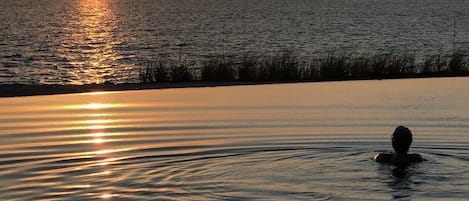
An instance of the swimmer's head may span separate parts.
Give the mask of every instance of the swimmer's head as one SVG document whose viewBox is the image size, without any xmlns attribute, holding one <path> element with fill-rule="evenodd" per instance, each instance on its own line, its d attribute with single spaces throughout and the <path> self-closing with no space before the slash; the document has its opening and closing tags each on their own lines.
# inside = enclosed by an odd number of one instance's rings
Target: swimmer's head
<svg viewBox="0 0 469 201">
<path fill-rule="evenodd" d="M 398 126 L 395 130 L 392 137 L 392 144 L 394 151 L 398 153 L 403 154 L 407 153 L 412 142 L 412 134 L 410 130 L 406 127 L 402 126 Z"/>
</svg>

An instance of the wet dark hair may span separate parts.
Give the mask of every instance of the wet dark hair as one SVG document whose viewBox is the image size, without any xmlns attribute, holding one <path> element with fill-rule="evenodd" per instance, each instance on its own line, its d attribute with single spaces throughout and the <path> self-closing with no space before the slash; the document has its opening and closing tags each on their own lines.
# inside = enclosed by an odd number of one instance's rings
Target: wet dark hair
<svg viewBox="0 0 469 201">
<path fill-rule="evenodd" d="M 392 145 L 395 152 L 404 154 L 407 153 L 412 142 L 412 134 L 410 130 L 406 127 L 402 126 L 398 126 L 395 130 L 392 136 Z"/>
</svg>

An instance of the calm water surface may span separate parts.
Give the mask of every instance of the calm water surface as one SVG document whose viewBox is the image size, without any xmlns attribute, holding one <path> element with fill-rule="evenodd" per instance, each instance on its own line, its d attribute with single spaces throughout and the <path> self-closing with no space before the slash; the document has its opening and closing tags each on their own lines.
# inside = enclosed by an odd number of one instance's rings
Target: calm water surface
<svg viewBox="0 0 469 201">
<path fill-rule="evenodd" d="M 246 54 L 259 55 L 270 54 L 287 49 L 292 50 L 306 60 L 312 55 L 332 50 L 370 52 L 384 50 L 391 50 L 415 52 L 419 56 L 449 51 L 452 47 L 454 29 L 452 20 L 456 17 L 456 47 L 467 47 L 469 36 L 469 1 L 465 0 L 52 0 L 0 0 L 0 83 L 53 84 L 74 84 L 101 83 L 107 81 L 118 83 L 136 81 L 138 70 L 150 61 L 161 57 L 176 60 L 184 60 L 196 66 L 202 60 L 215 55 L 241 55 Z"/>
<path fill-rule="evenodd" d="M 9 98 L 0 98 L 0 200 L 262 200 L 389 200 L 393 199 L 432 200 L 466 200 L 469 196 L 469 108 L 468 77 L 431 79 L 340 82 L 184 89 L 153 90 Z M 376 163 L 371 158 L 377 152 L 391 150 L 390 137 L 395 125 L 408 125 L 414 133 L 414 142 L 411 152 L 420 152 L 427 161 L 408 167 L 406 176 L 399 178 L 392 176 L 393 167 Z"/>
</svg>

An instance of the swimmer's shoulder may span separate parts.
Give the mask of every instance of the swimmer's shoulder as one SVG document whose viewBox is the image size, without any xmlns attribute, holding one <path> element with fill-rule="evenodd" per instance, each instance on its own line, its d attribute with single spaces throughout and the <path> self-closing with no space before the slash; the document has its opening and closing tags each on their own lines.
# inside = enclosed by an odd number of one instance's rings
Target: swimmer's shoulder
<svg viewBox="0 0 469 201">
<path fill-rule="evenodd" d="M 387 153 L 378 153 L 380 154 L 376 154 L 373 159 L 377 162 L 384 163 L 390 163 L 392 159 L 393 154 Z"/>
<path fill-rule="evenodd" d="M 373 159 L 377 162 L 384 163 L 394 163 L 393 160 L 393 154 L 391 153 L 378 153 L 380 154 L 376 154 Z M 401 162 L 408 163 L 414 163 L 423 162 L 424 160 L 420 154 L 408 154 L 406 158 Z"/>
<path fill-rule="evenodd" d="M 423 162 L 424 160 L 420 154 L 408 154 L 408 159 L 409 163 L 414 163 Z"/>
</svg>

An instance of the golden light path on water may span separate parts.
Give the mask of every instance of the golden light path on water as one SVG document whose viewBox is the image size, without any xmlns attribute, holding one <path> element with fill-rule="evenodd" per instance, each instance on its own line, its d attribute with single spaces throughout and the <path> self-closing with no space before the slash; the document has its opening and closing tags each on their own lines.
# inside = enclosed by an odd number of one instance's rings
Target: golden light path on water
<svg viewBox="0 0 469 201">
<path fill-rule="evenodd" d="M 87 103 L 87 100 L 96 100 L 96 102 L 81 104 L 59 106 L 58 109 L 63 110 L 72 111 L 72 113 L 78 112 L 81 116 L 86 117 L 82 120 L 65 122 L 65 125 L 73 125 L 65 130 L 85 129 L 90 133 L 74 136 L 79 138 L 83 138 L 86 140 L 77 141 L 61 142 L 61 144 L 88 144 L 92 145 L 92 149 L 85 152 L 71 154 L 70 157 L 83 158 L 99 158 L 95 161 L 72 169 L 75 171 L 79 171 L 91 167 L 99 167 L 99 172 L 91 173 L 83 176 L 90 177 L 99 177 L 112 179 L 112 171 L 107 167 L 119 158 L 114 158 L 113 155 L 115 152 L 128 150 L 133 148 L 114 149 L 108 143 L 114 141 L 111 139 L 113 135 L 105 130 L 109 128 L 111 123 L 116 123 L 105 110 L 121 107 L 126 107 L 126 104 L 121 104 L 101 103 L 100 96 L 106 96 L 107 92 L 91 92 L 79 97 L 84 97 L 83 101 Z M 112 194 L 112 188 L 100 194 L 96 194 L 96 197 L 108 199 L 118 194 Z M 90 184 L 69 184 L 68 187 L 73 188 L 94 188 L 94 186 Z M 80 127 L 72 127 L 79 122 Z"/>
<path fill-rule="evenodd" d="M 465 90 L 469 83 L 468 78 L 441 78 L 433 79 L 339 82 L 267 85 L 108 92 L 9 98 L 0 98 L 0 200 L 176 200 L 314 200 L 318 199 L 359 200 L 363 198 L 374 200 L 386 200 L 399 197 L 422 199 L 438 197 L 453 198 L 467 197 L 469 188 L 468 142 L 469 138 L 468 93 L 457 93 Z M 429 160 L 422 166 L 410 167 L 411 177 L 403 182 L 390 176 L 391 168 L 374 163 L 371 159 L 376 152 L 391 150 L 389 136 L 395 126 L 402 124 L 409 126 L 414 133 L 414 142 L 411 151 L 420 153 Z"/>
<path fill-rule="evenodd" d="M 86 135 L 91 139 L 82 141 L 82 143 L 86 143 L 93 144 L 94 151 L 84 153 L 79 157 L 92 158 L 100 158 L 95 163 L 87 164 L 86 167 L 79 167 L 74 170 L 80 170 L 87 167 L 94 166 L 99 166 L 101 171 L 86 176 L 99 177 L 113 179 L 113 172 L 108 167 L 114 163 L 115 161 L 124 159 L 127 157 L 114 157 L 114 153 L 118 152 L 134 150 L 138 149 L 138 147 L 130 147 L 118 149 L 114 149 L 111 145 L 107 144 L 113 141 L 113 133 L 107 132 L 108 128 L 112 127 L 110 124 L 118 122 L 117 120 L 112 119 L 112 115 L 105 113 L 107 109 L 113 110 L 111 109 L 130 107 L 130 104 L 108 103 L 106 102 L 115 102 L 111 100 L 100 101 L 100 97 L 106 97 L 107 92 L 92 92 L 84 95 L 87 99 L 95 101 L 87 104 L 69 105 L 64 107 L 64 109 L 79 110 L 90 118 L 82 122 L 87 126 L 78 128 L 82 129 L 84 128 L 90 131 L 90 133 Z M 96 194 L 96 196 L 105 200 L 109 200 L 113 197 L 117 197 L 120 195 L 113 192 L 112 187 L 100 194 Z M 83 185 L 76 185 L 73 187 L 93 188 L 93 186 L 89 184 Z M 127 123 L 123 121 L 119 121 L 119 123 Z M 103 186 L 99 187 L 103 189 Z"/>
<path fill-rule="evenodd" d="M 86 114 L 91 118 L 84 121 L 89 126 L 86 128 L 90 130 L 89 136 L 90 140 L 83 141 L 83 143 L 89 143 L 94 144 L 94 149 L 95 149 L 89 157 L 94 157 L 99 156 L 101 161 L 96 161 L 96 163 L 92 165 L 101 167 L 101 172 L 94 173 L 88 176 L 107 177 L 112 178 L 112 171 L 108 169 L 109 164 L 117 159 L 112 158 L 112 154 L 117 150 L 112 149 L 106 143 L 113 141 L 105 138 L 112 137 L 112 134 L 106 132 L 107 124 L 111 123 L 113 119 L 100 119 L 103 117 L 107 117 L 110 115 L 103 113 L 102 109 L 108 109 L 119 106 L 124 107 L 126 105 L 121 105 L 102 103 L 90 103 L 86 104 L 68 106 L 65 108 L 74 109 L 84 109 Z M 101 198 L 107 200 L 116 195 L 112 194 L 112 189 L 108 190 L 110 191 L 106 191 L 97 196 Z M 90 99 L 93 100 L 93 97 L 104 95 L 107 93 L 99 92 L 95 92 L 93 93 L 89 93 Z M 89 188 L 93 188 L 93 186 L 86 184 L 82 187 Z M 80 171 L 80 168 L 75 169 Z"/>
<path fill-rule="evenodd" d="M 63 56 L 73 62 L 69 63 L 73 65 L 77 68 L 71 69 L 72 73 L 77 79 L 75 84 L 103 83 L 106 77 L 116 74 L 117 69 L 113 69 L 112 63 L 119 58 L 115 50 L 115 44 L 119 44 L 123 40 L 113 32 L 117 29 L 116 20 L 113 11 L 109 6 L 112 1 L 104 0 L 81 0 L 75 2 L 78 12 L 77 17 L 69 20 L 69 27 L 76 27 L 76 32 L 72 33 L 70 37 L 65 38 L 64 45 L 65 50 Z M 69 51 L 70 49 L 77 49 L 82 52 Z"/>
<path fill-rule="evenodd" d="M 82 165 L 73 169 L 74 171 L 78 171 L 94 167 L 99 167 L 99 171 L 95 173 L 90 173 L 84 177 L 98 177 L 102 179 L 114 180 L 113 171 L 108 167 L 117 161 L 128 158 L 124 156 L 117 157 L 114 153 L 136 150 L 142 148 L 137 146 L 133 147 L 115 148 L 109 144 L 114 141 L 115 134 L 124 136 L 129 134 L 123 133 L 118 133 L 108 132 L 107 129 L 114 127 L 114 124 L 126 125 L 129 121 L 113 119 L 116 115 L 106 112 L 109 110 L 113 110 L 121 108 L 143 107 L 146 104 L 134 105 L 109 99 L 111 92 L 92 92 L 81 95 L 78 95 L 78 102 L 90 102 L 83 104 L 75 104 L 60 106 L 57 109 L 69 111 L 76 111 L 83 117 L 88 117 L 83 120 L 66 122 L 70 125 L 79 124 L 81 126 L 65 128 L 68 130 L 80 130 L 84 129 L 90 132 L 79 137 L 87 139 L 77 142 L 78 141 L 61 142 L 65 144 L 73 144 L 80 143 L 92 145 L 92 150 L 85 152 L 75 154 L 75 157 L 82 158 L 95 158 L 94 162 Z M 107 189 L 100 193 L 91 193 L 88 195 L 108 200 L 113 197 L 117 197 L 120 195 L 114 192 L 112 187 L 107 188 L 99 185 L 100 189 Z M 70 185 L 74 188 L 94 188 L 93 184 L 75 184 L 77 185 Z M 167 106 L 169 104 L 160 104 Z M 152 105 L 157 107 L 159 105 Z"/>
</svg>

